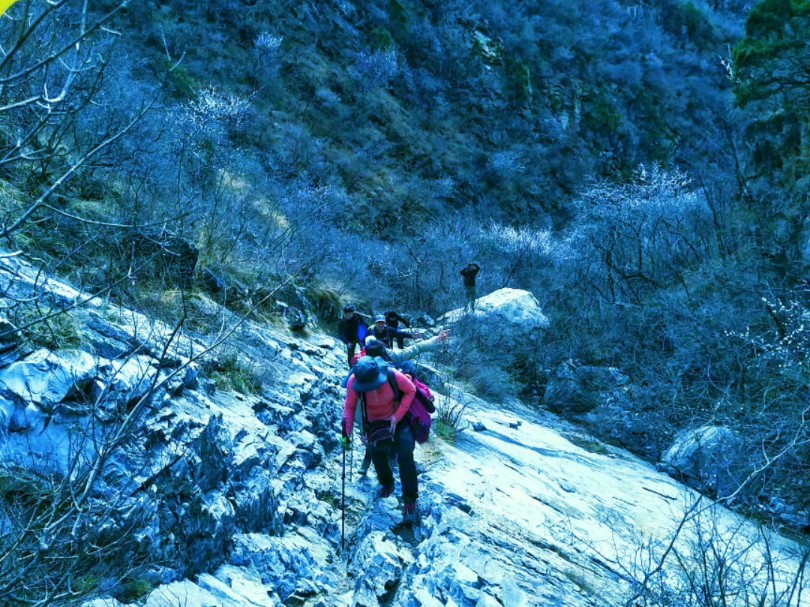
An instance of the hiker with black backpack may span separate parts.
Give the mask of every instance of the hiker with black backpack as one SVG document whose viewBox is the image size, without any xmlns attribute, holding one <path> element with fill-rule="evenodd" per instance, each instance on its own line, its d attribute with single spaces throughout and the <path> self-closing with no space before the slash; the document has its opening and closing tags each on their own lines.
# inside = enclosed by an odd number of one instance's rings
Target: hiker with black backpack
<svg viewBox="0 0 810 607">
<path fill-rule="evenodd" d="M 384 315 L 380 314 L 375 317 L 375 324 L 370 330 L 368 334 L 373 336 L 377 339 L 382 341 L 388 348 L 392 348 L 394 340 L 402 340 L 404 346 L 404 338 L 411 338 L 422 337 L 423 333 L 413 332 L 406 332 L 390 326 L 386 324 L 386 320 Z"/>
<path fill-rule="evenodd" d="M 341 444 L 344 449 L 351 448 L 351 439 L 357 407 L 361 407 L 364 432 L 380 487 L 378 494 L 380 498 L 387 498 L 393 493 L 395 486 L 394 476 L 389 462 L 389 453 L 393 447 L 397 455 L 404 507 L 402 522 L 408 524 L 418 523 L 417 499 L 418 495 L 418 483 L 414 458 L 415 439 L 413 429 L 409 423 L 402 423 L 414 400 L 416 389 L 413 383 L 402 373 L 390 367 L 384 359 L 365 356 L 358 361 L 348 383 L 343 415 Z"/>
<path fill-rule="evenodd" d="M 409 321 L 405 318 L 401 316 L 394 310 L 389 310 L 384 314 L 385 325 L 396 330 L 399 328 L 399 323 L 402 322 L 406 328 L 410 328 L 411 326 Z M 401 335 L 396 335 L 395 339 L 397 346 L 400 350 L 404 348 L 404 337 Z"/>
<path fill-rule="evenodd" d="M 363 315 L 359 313 L 353 305 L 346 305 L 343 310 L 343 316 L 339 322 L 338 327 L 338 335 L 341 340 L 347 347 L 347 358 L 350 368 L 352 365 L 352 359 L 354 358 L 357 345 L 364 346 L 366 337 L 368 333 L 368 328 Z"/>
<path fill-rule="evenodd" d="M 405 361 L 413 359 L 422 353 L 439 349 L 449 340 L 451 335 L 449 329 L 443 329 L 434 337 L 413 343 L 405 348 L 400 350 L 396 350 L 388 349 L 382 341 L 370 336 L 367 338 L 365 347 L 363 351 L 368 355 L 373 356 L 379 356 L 388 361 L 398 364 Z"/>
</svg>

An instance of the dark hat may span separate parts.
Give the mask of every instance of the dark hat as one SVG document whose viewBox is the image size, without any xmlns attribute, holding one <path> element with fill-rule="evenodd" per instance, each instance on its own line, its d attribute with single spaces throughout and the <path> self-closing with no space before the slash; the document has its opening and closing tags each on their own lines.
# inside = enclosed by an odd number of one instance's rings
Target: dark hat
<svg viewBox="0 0 810 607">
<path fill-rule="evenodd" d="M 386 353 L 386 347 L 384 343 L 380 340 L 375 338 L 376 339 L 367 339 L 365 346 L 365 351 L 368 356 L 381 357 Z"/>
<path fill-rule="evenodd" d="M 349 304 L 350 305 L 346 305 L 343 309 L 344 314 L 356 312 L 356 307 L 353 305 Z"/>
<path fill-rule="evenodd" d="M 398 366 L 399 370 L 404 374 L 410 375 L 412 377 L 416 377 L 417 373 L 417 369 L 415 364 L 411 360 L 407 360 L 402 362 Z"/>
<path fill-rule="evenodd" d="M 354 368 L 354 379 L 353 389 L 357 392 L 363 392 L 375 390 L 387 382 L 387 366 L 384 360 L 378 357 L 364 356 L 357 363 Z"/>
<path fill-rule="evenodd" d="M 377 314 L 374 319 L 374 322 L 385 322 L 385 316 L 382 314 Z"/>
</svg>

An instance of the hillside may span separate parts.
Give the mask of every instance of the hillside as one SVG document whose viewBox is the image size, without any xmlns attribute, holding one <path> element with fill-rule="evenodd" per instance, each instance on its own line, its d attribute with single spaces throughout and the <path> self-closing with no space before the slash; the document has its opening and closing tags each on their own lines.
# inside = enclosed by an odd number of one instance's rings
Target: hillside
<svg viewBox="0 0 810 607">
<path fill-rule="evenodd" d="M 524 606 L 697 605 L 702 604 L 802 606 L 807 547 L 744 519 L 669 478 L 624 451 L 607 446 L 553 417 L 511 402 L 479 400 L 452 382 L 436 383 L 438 418 L 432 439 L 418 448 L 421 525 L 396 531 L 400 508 L 396 498 L 378 499 L 376 480 L 357 476 L 360 446 L 343 460 L 335 429 L 344 392 L 340 386 L 345 370 L 341 348 L 331 337 L 315 332 L 306 340 L 247 320 L 233 327 L 241 345 L 240 363 L 225 371 L 223 356 L 205 350 L 205 343 L 96 298 L 73 318 L 85 338 L 85 350 L 39 350 L 0 369 L 1 468 L 0 473 L 0 540 L 3 546 L 0 597 L 5 605 L 51 604 L 96 607 L 257 607 L 340 605 L 368 607 L 418 605 Z M 222 375 L 237 378 L 239 365 L 264 360 L 264 380 L 248 392 L 223 388 Z M 16 296 L 35 285 L 36 272 L 25 264 L 4 259 L 0 279 L 17 278 Z M 53 281 L 45 289 L 68 302 L 81 296 L 71 286 Z M 439 422 L 461 409 L 458 425 L 441 431 Z"/>
<path fill-rule="evenodd" d="M 526 291 L 551 322 L 541 331 L 505 334 L 499 321 L 457 323 L 454 350 L 439 361 L 452 384 L 489 402 L 521 401 L 534 416 L 558 415 L 611 448 L 625 449 L 679 478 L 704 496 L 802 538 L 810 530 L 807 323 L 810 312 L 810 122 L 807 109 L 810 15 L 807 0 L 623 1 L 440 2 L 401 0 L 94 2 L 20 0 L 0 20 L 0 262 L 35 268 L 24 275 L 7 272 L 0 315 L 0 372 L 22 357 L 79 350 L 113 361 L 149 354 L 160 365 L 178 363 L 174 354 L 132 349 L 155 325 L 178 330 L 190 344 L 214 343 L 221 353 L 202 370 L 219 390 L 260 393 L 273 367 L 226 329 L 240 321 L 299 340 L 335 334 L 343 305 L 351 303 L 370 316 L 393 308 L 427 331 L 437 315 L 461 306 L 465 296 L 459 270 L 472 260 L 479 264 L 478 295 L 509 289 Z M 102 339 L 82 323 L 102 323 L 95 300 L 138 319 L 135 338 L 111 329 Z M 67 400 L 106 393 L 104 385 L 91 383 Z M 12 484 L 9 495 L 27 504 L 27 492 Z M 47 285 L 71 284 L 55 294 Z"/>
</svg>

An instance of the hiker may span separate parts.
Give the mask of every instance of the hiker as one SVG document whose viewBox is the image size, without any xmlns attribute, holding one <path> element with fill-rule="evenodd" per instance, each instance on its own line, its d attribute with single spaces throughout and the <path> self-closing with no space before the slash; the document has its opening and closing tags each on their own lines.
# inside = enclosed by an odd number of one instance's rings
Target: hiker
<svg viewBox="0 0 810 607">
<path fill-rule="evenodd" d="M 355 355 L 354 359 L 351 361 L 352 367 L 363 356 L 378 356 L 389 362 L 396 364 L 412 359 L 425 352 L 436 350 L 440 348 L 444 343 L 450 339 L 450 329 L 442 329 L 437 335 L 431 338 L 416 342 L 401 350 L 389 350 L 382 341 L 371 335 L 366 338 L 365 345 L 359 355 Z M 348 375 L 343 383 L 344 388 L 348 382 Z"/>
<path fill-rule="evenodd" d="M 400 350 L 390 350 L 386 348 L 384 343 L 376 339 L 367 340 L 365 349 L 367 354 L 373 356 L 379 356 L 388 361 L 398 364 L 416 357 L 422 353 L 439 349 L 444 343 L 450 339 L 450 330 L 444 328 L 434 337 L 413 343 L 412 345 Z"/>
<path fill-rule="evenodd" d="M 353 305 L 346 305 L 343 310 L 343 316 L 338 325 L 338 335 L 342 342 L 347 345 L 347 361 L 351 368 L 357 344 L 364 346 L 366 337 L 368 333 L 368 328 L 365 320 Z"/>
<path fill-rule="evenodd" d="M 390 310 L 385 313 L 385 322 L 386 326 L 391 327 L 395 329 L 399 329 L 399 323 L 402 322 L 409 329 L 411 326 L 408 320 L 401 316 L 395 310 Z M 404 336 L 399 335 L 395 337 L 395 339 L 398 349 L 404 349 Z"/>
<path fill-rule="evenodd" d="M 401 340 L 408 338 L 421 337 L 422 333 L 409 333 L 387 325 L 385 316 L 381 314 L 377 314 L 374 320 L 376 324 L 370 329 L 369 334 L 382 341 L 388 348 L 392 348 L 394 339 Z"/>
<path fill-rule="evenodd" d="M 348 383 L 342 422 L 341 447 L 349 449 L 358 404 L 363 412 L 363 423 L 367 444 L 380 486 L 379 498 L 387 498 L 394 492 L 395 483 L 389 460 L 389 453 L 392 447 L 397 455 L 404 507 L 403 523 L 418 523 L 418 514 L 416 504 L 418 496 L 418 483 L 413 455 L 415 440 L 412 428 L 409 423 L 401 423 L 413 401 L 416 389 L 413 383 L 402 373 L 392 368 L 381 358 L 366 356 L 358 361 Z M 392 387 L 391 382 L 395 383 L 397 390 Z"/>
<path fill-rule="evenodd" d="M 439 334 L 432 338 L 418 342 L 404 349 L 396 351 L 389 351 L 381 341 L 371 336 L 367 338 L 365 347 L 362 351 L 363 356 L 378 357 L 403 369 L 410 365 L 409 369 L 415 369 L 415 365 L 409 360 L 422 353 L 440 348 L 450 337 L 450 330 L 441 330 Z M 359 473 L 361 477 L 365 477 L 371 462 L 370 452 L 367 447 L 360 468 Z M 342 383 L 345 388 L 348 384 L 350 374 Z M 407 375 L 410 371 L 402 371 Z"/>
<path fill-rule="evenodd" d="M 465 289 L 466 302 L 465 305 L 465 311 L 469 310 L 469 311 L 473 312 L 475 308 L 475 303 L 477 298 L 476 287 L 476 275 L 480 270 L 480 266 L 474 262 L 470 262 L 460 273 L 463 278 L 463 282 Z"/>
</svg>

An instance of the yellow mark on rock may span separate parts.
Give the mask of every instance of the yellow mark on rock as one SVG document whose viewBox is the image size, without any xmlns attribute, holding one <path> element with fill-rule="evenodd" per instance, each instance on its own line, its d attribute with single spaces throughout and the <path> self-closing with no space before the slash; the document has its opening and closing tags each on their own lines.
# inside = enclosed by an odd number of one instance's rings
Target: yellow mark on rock
<svg viewBox="0 0 810 607">
<path fill-rule="evenodd" d="M 17 2 L 17 0 L 0 0 L 0 16 L 4 14 L 11 6 Z"/>
</svg>

